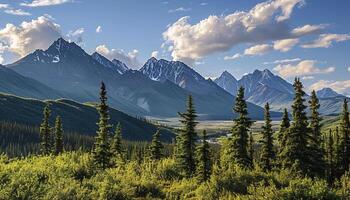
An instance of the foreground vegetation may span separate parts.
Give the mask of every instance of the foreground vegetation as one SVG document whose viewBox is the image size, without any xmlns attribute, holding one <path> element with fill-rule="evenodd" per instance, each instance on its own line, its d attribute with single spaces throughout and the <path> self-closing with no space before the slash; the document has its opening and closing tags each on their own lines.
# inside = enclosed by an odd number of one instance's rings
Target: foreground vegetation
<svg viewBox="0 0 350 200">
<path fill-rule="evenodd" d="M 50 122 L 50 110 L 48 104 L 43 111 L 44 116 L 40 128 L 40 156 L 34 155 L 21 158 L 9 158 L 5 155 L 0 158 L 0 199 L 350 199 L 350 176 L 349 172 L 350 156 L 350 125 L 348 103 L 344 100 L 343 110 L 338 123 L 328 127 L 329 132 L 321 133 L 321 118 L 318 112 L 320 106 L 316 93 L 312 92 L 308 105 L 311 111 L 309 116 L 305 113 L 306 108 L 302 83 L 297 78 L 294 83 L 295 95 L 292 111 L 293 121 L 290 121 L 288 111 L 284 111 L 277 137 L 273 131 L 269 104 L 265 104 L 265 121 L 258 141 L 254 141 L 251 131 L 252 121 L 248 116 L 247 105 L 244 99 L 244 88 L 239 88 L 233 110 L 238 114 L 232 126 L 231 136 L 222 139 L 219 146 L 210 145 L 207 141 L 206 130 L 199 136 L 196 131 L 197 117 L 192 97 L 189 95 L 186 112 L 179 114 L 182 127 L 177 135 L 175 144 L 162 144 L 160 131 L 155 131 L 151 143 L 144 143 L 143 147 L 131 148 L 122 140 L 122 124 L 113 126 L 109 123 L 110 119 L 105 84 L 101 84 L 98 127 L 91 152 L 75 151 L 67 152 L 64 142 L 63 125 L 58 115 L 53 126 Z"/>
</svg>

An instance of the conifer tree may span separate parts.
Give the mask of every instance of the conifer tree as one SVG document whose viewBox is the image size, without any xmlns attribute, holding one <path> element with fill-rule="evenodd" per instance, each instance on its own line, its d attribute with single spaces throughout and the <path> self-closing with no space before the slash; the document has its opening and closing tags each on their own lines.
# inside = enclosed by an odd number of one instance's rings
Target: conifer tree
<svg viewBox="0 0 350 200">
<path fill-rule="evenodd" d="M 160 132 L 158 129 L 155 134 L 153 136 L 150 147 L 149 148 L 149 153 L 150 159 L 155 160 L 160 160 L 163 156 L 163 155 L 162 151 L 164 147 L 160 140 Z"/>
<path fill-rule="evenodd" d="M 335 172 L 335 176 L 336 178 L 340 178 L 341 174 L 341 158 L 342 150 L 341 152 L 340 137 L 338 125 L 335 130 L 335 145 L 334 143 L 335 150 L 334 148 L 335 153 L 334 158 Z"/>
<path fill-rule="evenodd" d="M 297 77 L 293 85 L 295 90 L 295 95 L 294 100 L 292 106 L 292 111 L 293 121 L 290 128 L 288 133 L 286 136 L 286 142 L 282 152 L 281 151 L 282 164 L 284 168 L 290 168 L 293 170 L 306 174 L 308 173 L 310 158 L 309 160 L 310 155 L 308 145 L 309 132 L 308 125 L 308 120 L 305 111 L 306 107 L 303 102 L 305 101 L 303 97 L 305 93 L 303 90 L 303 85 Z"/>
<path fill-rule="evenodd" d="M 320 121 L 322 120 L 318 111 L 320 107 L 319 101 L 314 90 L 313 92 L 312 90 L 310 102 L 309 100 L 311 114 L 310 119 L 310 126 L 311 132 L 309 144 L 310 152 L 311 153 L 310 158 L 310 174 L 308 175 L 315 176 L 323 176 L 324 174 L 325 169 L 324 152 L 322 146 L 322 141 L 321 128 Z"/>
<path fill-rule="evenodd" d="M 249 133 L 249 138 L 248 149 L 249 157 L 252 169 L 253 167 L 254 169 L 254 140 L 252 132 Z"/>
<path fill-rule="evenodd" d="M 334 142 L 332 132 L 332 130 L 330 130 L 328 135 L 328 139 L 326 147 L 327 155 L 327 175 L 328 183 L 331 184 L 332 184 L 335 178 L 335 172 L 334 155 Z"/>
<path fill-rule="evenodd" d="M 197 116 L 193 103 L 191 94 L 188 98 L 187 109 L 185 113 L 179 113 L 180 121 L 183 126 L 182 130 L 178 136 L 176 141 L 177 145 L 176 159 L 178 167 L 184 172 L 187 177 L 191 177 L 194 173 L 196 168 L 195 165 L 195 140 L 197 135 L 195 131 L 195 127 L 197 123 L 195 120 Z"/>
<path fill-rule="evenodd" d="M 100 116 L 99 122 L 97 124 L 98 126 L 97 135 L 95 138 L 95 140 L 93 152 L 93 160 L 95 164 L 95 166 L 99 168 L 104 169 L 110 166 L 111 164 L 111 157 L 112 155 L 110 147 L 109 134 L 110 125 L 109 122 L 110 117 L 109 119 L 107 100 L 107 94 L 105 85 L 102 81 L 100 91 L 100 103 L 98 107 L 98 111 Z"/>
<path fill-rule="evenodd" d="M 252 122 L 248 116 L 247 104 L 244 98 L 244 88 L 240 87 L 237 94 L 236 99 L 236 103 L 233 109 L 237 116 L 237 117 L 234 121 L 234 125 L 232 129 L 232 135 L 229 142 L 230 143 L 228 148 L 232 148 L 228 152 L 230 153 L 229 157 L 231 157 L 233 162 L 237 164 L 242 167 L 252 167 L 251 159 L 249 158 L 248 151 L 248 132 L 252 124 Z"/>
<path fill-rule="evenodd" d="M 124 155 L 124 151 L 122 145 L 122 128 L 120 123 L 118 123 L 116 127 L 114 135 L 112 139 L 111 150 L 111 152 L 116 159 L 120 159 L 123 160 Z"/>
<path fill-rule="evenodd" d="M 197 179 L 201 182 L 207 181 L 210 177 L 211 173 L 211 167 L 210 148 L 209 144 L 207 141 L 206 129 L 205 131 L 204 129 L 202 139 L 202 144 L 201 144 L 197 147 L 196 154 L 197 157 L 196 174 Z"/>
<path fill-rule="evenodd" d="M 54 154 L 57 155 L 63 152 L 63 130 L 62 126 L 61 117 L 59 116 L 56 117 L 54 132 L 55 130 L 54 147 Z"/>
<path fill-rule="evenodd" d="M 286 135 L 287 133 L 288 135 L 288 130 L 290 126 L 290 120 L 289 118 L 287 109 L 284 109 L 283 115 L 282 118 L 278 135 L 278 142 L 280 147 L 280 151 L 279 151 L 280 153 L 285 145 Z"/>
<path fill-rule="evenodd" d="M 349 116 L 348 103 L 346 98 L 345 97 L 343 105 L 343 109 L 341 117 L 340 130 L 340 136 L 339 153 L 338 151 L 339 157 L 339 165 L 338 167 L 340 171 L 339 172 L 339 176 L 343 175 L 345 172 L 349 170 L 350 158 L 350 123 Z"/>
<path fill-rule="evenodd" d="M 51 112 L 49 108 L 49 104 L 45 104 L 47 105 L 44 107 L 43 115 L 44 115 L 42 122 L 40 126 L 41 147 L 41 154 L 44 155 L 48 155 L 51 153 L 52 147 L 52 141 L 51 130 L 49 122 L 49 118 L 51 114 Z"/>
<path fill-rule="evenodd" d="M 262 139 L 260 140 L 261 148 L 261 155 L 260 162 L 262 169 L 266 171 L 270 171 L 272 168 L 272 163 L 275 157 L 275 153 L 273 148 L 273 133 L 271 121 L 272 122 L 270 115 L 269 106 L 268 102 L 267 104 L 266 102 L 265 109 L 265 123 L 263 127 L 262 128 Z"/>
</svg>

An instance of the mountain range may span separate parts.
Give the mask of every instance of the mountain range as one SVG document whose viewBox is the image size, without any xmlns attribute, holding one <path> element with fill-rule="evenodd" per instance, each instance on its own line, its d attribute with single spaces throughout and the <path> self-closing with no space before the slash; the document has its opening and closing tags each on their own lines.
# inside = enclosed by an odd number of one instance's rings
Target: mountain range
<svg viewBox="0 0 350 200">
<path fill-rule="evenodd" d="M 264 106 L 268 102 L 272 111 L 281 111 L 285 108 L 291 111 L 291 105 L 293 101 L 294 95 L 294 89 L 292 84 L 280 77 L 274 74 L 267 69 L 260 71 L 261 70 L 256 70 L 252 73 L 245 75 L 238 81 L 233 75 L 226 71 L 222 73 L 219 77 L 214 80 L 218 85 L 235 96 L 237 89 L 241 86 L 245 88 L 245 96 L 248 101 L 255 104 L 260 106 Z M 339 94 L 330 88 L 325 88 L 316 92 L 321 104 L 320 113 L 324 115 L 332 115 L 340 113 L 342 108 L 341 104 L 342 104 L 345 97 L 344 95 Z M 310 96 L 306 95 L 306 100 L 307 102 Z"/>
<path fill-rule="evenodd" d="M 37 50 L 14 63 L 5 66 L 23 76 L 35 80 L 50 88 L 54 88 L 56 94 L 62 98 L 72 99 L 79 102 L 98 101 L 98 95 L 100 82 L 104 81 L 107 87 L 110 105 L 124 112 L 134 116 L 173 117 L 177 116 L 177 112 L 185 110 L 186 99 L 190 93 L 193 97 L 198 114 L 203 118 L 230 119 L 235 116 L 232 112 L 232 107 L 234 103 L 234 96 L 227 92 L 212 81 L 207 80 L 188 66 L 181 62 L 175 61 L 158 60 L 154 58 L 150 58 L 140 70 L 131 70 L 122 62 L 115 60 L 110 61 L 100 54 L 96 53 L 89 55 L 79 46 L 73 42 L 68 42 L 61 38 L 56 41 L 46 50 Z M 248 109 L 251 117 L 255 119 L 261 119 L 263 115 L 263 109 L 249 102 Z M 21 95 L 17 92 L 16 95 L 27 97 L 29 95 Z M 45 98 L 53 99 L 50 95 Z M 280 115 L 277 113 L 271 113 L 274 115 Z M 39 97 L 42 99 L 46 97 Z"/>
</svg>

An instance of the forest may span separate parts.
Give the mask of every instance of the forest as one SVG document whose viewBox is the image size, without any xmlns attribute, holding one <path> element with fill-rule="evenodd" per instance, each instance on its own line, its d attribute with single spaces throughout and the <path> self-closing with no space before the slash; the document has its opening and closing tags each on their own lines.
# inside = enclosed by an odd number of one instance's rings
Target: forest
<svg viewBox="0 0 350 200">
<path fill-rule="evenodd" d="M 324 129 L 321 116 L 318 111 L 320 103 L 314 90 L 311 94 L 310 100 L 306 102 L 304 89 L 301 81 L 297 77 L 294 82 L 295 95 L 290 114 L 285 108 L 278 131 L 273 130 L 269 104 L 265 104 L 264 124 L 258 138 L 252 136 L 251 129 L 253 120 L 248 117 L 248 111 L 242 87 L 238 90 L 233 110 L 239 116 L 233 119 L 230 137 L 220 137 L 218 144 L 209 143 L 206 131 L 198 132 L 196 128 L 198 123 L 194 99 L 189 95 L 185 112 L 179 113 L 182 128 L 176 133 L 176 139 L 170 143 L 162 142 L 160 130 L 155 132 L 151 142 L 133 142 L 123 139 L 122 123 L 110 124 L 110 118 L 106 87 L 102 81 L 100 91 L 100 101 L 97 108 L 99 113 L 98 128 L 95 138 L 66 132 L 60 116 L 55 117 L 53 124 L 49 102 L 44 109 L 42 122 L 39 127 L 4 122 L 0 122 L 0 152 L 4 152 L 0 157 L 0 199 L 151 199 L 300 199 L 350 199 L 350 123 L 347 99 L 345 97 L 341 114 Z"/>
</svg>

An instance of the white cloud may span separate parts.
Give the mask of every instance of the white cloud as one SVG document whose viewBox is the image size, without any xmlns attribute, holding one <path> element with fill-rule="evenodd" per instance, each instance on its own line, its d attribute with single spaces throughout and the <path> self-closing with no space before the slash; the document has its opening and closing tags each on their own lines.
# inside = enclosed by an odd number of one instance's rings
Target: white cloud
<svg viewBox="0 0 350 200">
<path fill-rule="evenodd" d="M 235 12 L 226 16 L 218 16 L 212 15 L 196 24 L 192 25 L 188 22 L 190 17 L 183 17 L 168 27 L 168 29 L 163 33 L 163 37 L 167 45 L 175 46 L 172 51 L 172 56 L 174 60 L 180 60 L 190 64 L 199 59 L 212 53 L 226 51 L 238 44 L 245 43 L 260 43 L 273 40 L 291 39 L 316 32 L 310 30 L 306 31 L 305 28 L 297 30 L 291 30 L 286 20 L 290 18 L 292 11 L 295 6 L 303 4 L 304 0 L 275 0 L 273 1 L 268 1 L 258 4 L 248 12 L 242 11 Z"/>
<path fill-rule="evenodd" d="M 21 9 L 9 9 L 4 11 L 4 12 L 8 14 L 20 16 L 29 16 L 32 14 Z"/>
<path fill-rule="evenodd" d="M 302 80 L 310 80 L 314 79 L 314 76 L 304 76 L 303 75 Z"/>
<path fill-rule="evenodd" d="M 69 31 L 67 35 L 66 35 L 69 39 L 71 42 L 72 40 L 79 44 L 82 44 L 83 42 L 83 34 L 85 31 L 85 29 L 83 28 L 78 28 L 77 30 L 73 31 Z"/>
<path fill-rule="evenodd" d="M 326 87 L 332 88 L 332 89 L 341 94 L 343 94 L 347 96 L 350 96 L 350 80 L 340 81 L 318 80 L 320 81 L 318 81 L 310 86 L 310 90 L 314 90 L 316 91 L 322 89 Z"/>
<path fill-rule="evenodd" d="M 299 58 L 294 58 L 292 59 L 288 59 L 276 60 L 272 62 L 266 62 L 262 63 L 265 65 L 270 64 L 280 64 L 291 63 L 301 61 L 301 59 Z"/>
<path fill-rule="evenodd" d="M 274 49 L 277 50 L 284 52 L 287 52 L 288 51 L 296 45 L 299 41 L 299 39 L 285 39 L 283 40 L 278 40 L 274 42 Z"/>
<path fill-rule="evenodd" d="M 158 56 L 159 51 L 158 53 L 158 51 L 154 51 L 151 53 L 151 57 L 157 58 Z"/>
<path fill-rule="evenodd" d="M 0 3 L 0 9 L 4 9 L 9 8 L 9 4 L 4 4 Z"/>
<path fill-rule="evenodd" d="M 135 69 L 140 67 L 141 65 L 141 64 L 138 59 L 138 50 L 134 50 L 130 52 L 127 53 L 120 49 L 110 49 L 105 45 L 100 45 L 96 47 L 96 52 L 100 53 L 102 55 L 111 60 L 115 59 L 119 60 L 127 65 L 127 66 Z"/>
<path fill-rule="evenodd" d="M 3 64 L 4 60 L 2 55 L 0 53 L 0 64 Z"/>
<path fill-rule="evenodd" d="M 54 41 L 61 36 L 60 26 L 52 21 L 52 20 L 44 16 L 37 17 L 38 18 L 28 22 L 24 21 L 18 26 L 8 23 L 4 28 L 0 29 L 0 43 L 2 43 L 6 50 L 14 53 L 20 56 L 23 56 L 36 49 L 42 49 L 46 48 Z"/>
<path fill-rule="evenodd" d="M 256 45 L 251 47 L 247 49 L 245 49 L 244 54 L 247 55 L 262 55 L 272 50 L 272 46 L 267 44 L 262 44 L 260 45 Z"/>
<path fill-rule="evenodd" d="M 102 32 L 102 27 L 101 26 L 97 26 L 96 31 L 96 33 L 98 33 Z"/>
<path fill-rule="evenodd" d="M 232 56 L 226 56 L 225 55 L 224 60 L 234 60 L 242 57 L 244 56 L 238 53 L 237 53 Z"/>
<path fill-rule="evenodd" d="M 347 70 L 350 72 L 350 68 L 349 66 Z"/>
<path fill-rule="evenodd" d="M 340 42 L 348 40 L 350 40 L 350 34 L 321 34 L 318 39 L 317 39 L 314 41 L 313 42 L 302 45 L 303 48 L 327 48 L 333 45 L 331 44 L 335 42 Z"/>
<path fill-rule="evenodd" d="M 278 72 L 281 76 L 285 77 L 304 76 L 308 75 L 321 74 L 330 73 L 335 71 L 335 67 L 320 68 L 316 66 L 315 67 L 316 61 L 312 60 L 304 60 L 302 61 L 301 61 L 297 64 L 280 64 L 275 67 L 274 70 Z"/>
<path fill-rule="evenodd" d="M 19 5 L 30 7 L 35 7 L 50 6 L 62 4 L 64 3 L 73 2 L 73 0 L 33 0 L 32 2 L 28 3 L 22 3 Z"/>
<path fill-rule="evenodd" d="M 205 6 L 209 4 L 205 2 L 203 2 L 199 4 L 202 6 Z"/>
<path fill-rule="evenodd" d="M 306 35 L 318 33 L 320 33 L 321 30 L 325 29 L 327 25 L 323 24 L 319 24 L 321 25 L 305 25 L 301 27 L 298 27 L 292 30 L 292 32 L 291 32 L 294 37 L 300 37 Z"/>
<path fill-rule="evenodd" d="M 186 12 L 191 10 L 191 8 L 178 7 L 180 8 L 173 9 L 168 11 L 169 13 L 180 12 Z"/>
</svg>

